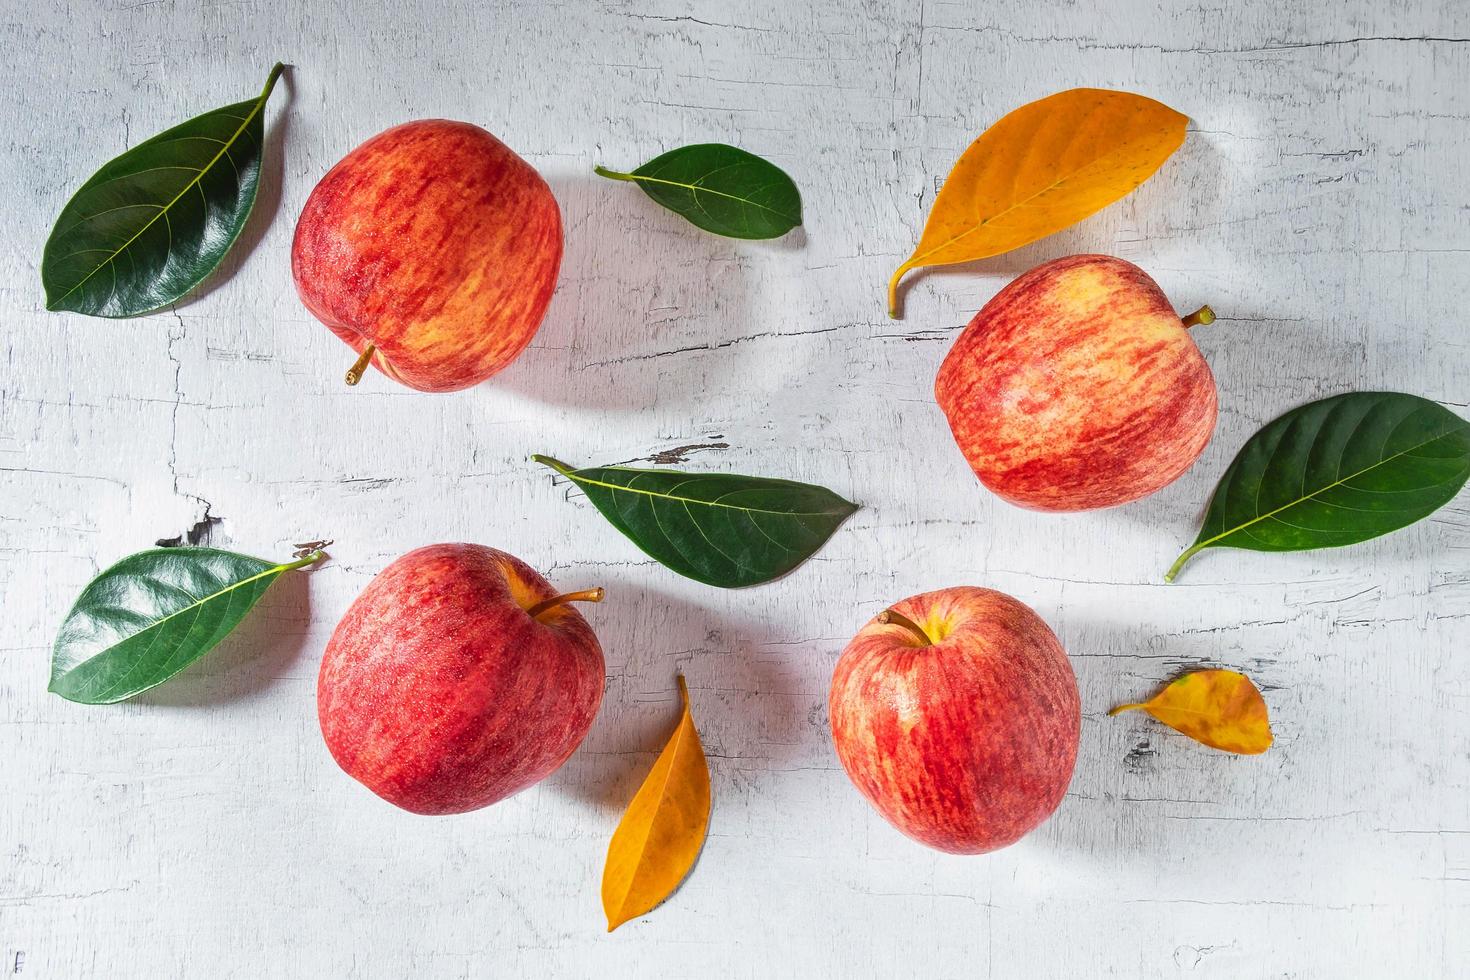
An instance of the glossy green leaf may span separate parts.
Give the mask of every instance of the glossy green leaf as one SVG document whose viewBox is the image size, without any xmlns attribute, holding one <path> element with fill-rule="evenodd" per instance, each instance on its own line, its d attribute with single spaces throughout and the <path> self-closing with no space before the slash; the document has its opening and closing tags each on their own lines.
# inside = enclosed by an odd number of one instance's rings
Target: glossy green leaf
<svg viewBox="0 0 1470 980">
<path fill-rule="evenodd" d="M 1412 395 L 1388 392 L 1362 392 L 1334 396 L 1297 408 L 1269 423 L 1247 441 L 1218 484 L 1196 542 L 1180 556 L 1165 577 L 1169 582 L 1189 559 L 1205 548 L 1230 547 L 1261 551 L 1295 551 L 1347 545 L 1370 539 L 1416 522 L 1451 500 L 1470 478 L 1470 423 L 1432 401 Z"/>
<path fill-rule="evenodd" d="M 730 588 L 759 584 L 782 576 L 813 555 L 857 506 L 825 488 L 791 481 L 727 474 L 641 469 L 614 466 L 577 469 L 539 454 L 532 459 L 556 470 L 580 487 L 603 515 L 647 554 L 675 572 L 708 584 Z"/>
<path fill-rule="evenodd" d="M 207 547 L 151 549 L 121 560 L 89 583 L 62 624 L 54 646 L 50 690 L 68 700 L 94 704 L 119 702 L 164 682 L 213 648 L 236 627 L 281 573 L 311 564 L 324 556 L 319 551 L 284 565 Z"/>
<path fill-rule="evenodd" d="M 169 305 L 193 289 L 220 263 L 243 229 L 257 196 L 264 141 L 264 108 L 283 66 L 276 64 L 258 98 L 210 111 L 149 139 L 105 164 L 76 192 L 59 216 L 44 250 L 41 273 L 49 310 L 66 310 L 103 317 L 131 317 Z"/>
<path fill-rule="evenodd" d="M 733 146 L 713 143 L 686 146 L 662 154 L 628 174 L 597 167 L 594 172 L 607 178 L 636 182 L 649 197 L 703 229 L 727 237 L 746 239 L 768 239 L 782 236 L 802 223 L 800 198 L 796 185 L 785 172 L 762 158 Z"/>
</svg>

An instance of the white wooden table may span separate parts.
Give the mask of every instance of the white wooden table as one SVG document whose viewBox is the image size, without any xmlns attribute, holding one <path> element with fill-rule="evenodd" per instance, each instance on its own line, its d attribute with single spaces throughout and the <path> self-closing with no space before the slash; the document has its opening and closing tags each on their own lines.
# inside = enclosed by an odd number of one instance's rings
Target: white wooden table
<svg viewBox="0 0 1470 980">
<path fill-rule="evenodd" d="M 1351 550 L 1293 555 L 1208 552 L 1167 588 L 1160 574 L 1191 537 L 1213 484 L 1248 433 L 1290 406 L 1355 387 L 1407 390 L 1469 410 L 1470 7 L 1450 1 L 1091 4 L 648 0 L 615 3 L 16 0 L 0 12 L 8 68 L 0 111 L 0 323 L 0 767 L 0 975 L 22 977 L 1465 977 L 1470 956 L 1470 494 L 1414 528 Z M 507 548 L 568 588 L 604 584 L 610 600 L 589 612 L 609 658 L 605 705 L 585 744 L 556 776 L 507 803 L 457 818 L 417 818 L 381 803 L 335 768 L 318 735 L 313 693 L 319 652 L 351 597 L 400 552 L 445 539 Z M 295 218 L 317 177 L 356 143 L 393 123 L 437 114 L 484 124 L 544 172 L 563 207 L 568 241 L 560 288 L 532 349 L 494 382 L 454 396 L 416 394 L 373 374 L 355 391 L 340 382 L 351 355 L 295 299 L 287 257 Z M 1145 266 L 1182 310 L 1213 303 L 1221 322 L 1197 334 L 1221 385 L 1217 437 L 1187 476 L 1149 500 L 1114 511 L 1048 517 L 1005 506 L 972 479 L 929 393 L 935 369 L 960 325 L 1008 279 L 1043 260 L 1078 251 L 1109 251 Z M 826 686 L 836 655 L 861 622 L 898 597 L 950 584 L 989 584 L 1031 603 L 1057 630 L 1076 664 L 1085 710 L 1078 770 L 1062 810 L 1022 844 L 984 859 L 941 856 L 902 839 L 859 799 L 837 763 L 826 728 Z M 270 103 L 268 182 L 243 243 L 205 293 L 167 313 L 119 322 L 44 313 L 37 263 L 53 219 L 74 187 L 111 154 L 197 112 L 254 94 L 275 59 L 294 66 Z M 1140 191 L 1078 227 L 1006 257 L 915 279 L 902 322 L 884 316 L 883 283 L 914 242 L 938 183 L 967 142 L 1011 107 L 1077 84 L 1122 88 L 1156 97 L 1193 118 L 1186 146 Z M 299 540 L 335 538 L 330 564 L 284 581 L 221 649 L 162 688 L 121 707 L 80 707 L 46 693 L 50 642 L 70 602 L 98 569 L 208 519 L 206 542 L 279 559 Z M 813 561 L 775 585 L 728 593 L 683 580 L 652 563 L 527 455 L 540 450 L 582 465 L 630 460 L 686 445 L 687 465 L 818 481 L 865 506 Z M 675 718 L 674 671 L 686 671 L 713 772 L 715 805 L 707 848 L 683 890 L 653 915 L 606 936 L 597 891 L 607 838 Z M 727 140 L 778 161 L 802 188 L 806 227 L 778 243 L 735 243 L 698 232 L 629 187 L 592 176 L 594 163 L 628 168 L 670 147 Z M 1245 669 L 1266 689 L 1278 744 L 1257 759 L 1215 754 L 1136 715 L 1109 720 L 1106 709 L 1197 663 Z"/>
</svg>

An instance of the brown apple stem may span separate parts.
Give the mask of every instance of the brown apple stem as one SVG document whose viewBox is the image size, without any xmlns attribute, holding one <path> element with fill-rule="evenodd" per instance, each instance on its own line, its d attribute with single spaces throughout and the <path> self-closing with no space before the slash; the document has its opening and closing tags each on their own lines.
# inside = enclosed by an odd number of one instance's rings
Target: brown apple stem
<svg viewBox="0 0 1470 980">
<path fill-rule="evenodd" d="M 369 343 L 363 350 L 358 358 L 345 375 L 346 384 L 353 387 L 359 383 L 376 350 L 374 343 Z"/>
<path fill-rule="evenodd" d="M 1210 306 L 1205 305 L 1194 312 L 1182 318 L 1183 327 L 1188 328 L 1198 325 L 1209 325 L 1215 321 L 1216 315 Z"/>
<path fill-rule="evenodd" d="M 527 609 L 527 614 L 534 619 L 550 609 L 572 601 L 600 602 L 605 597 L 605 591 L 601 586 L 589 589 L 583 590 L 558 595 L 540 602 Z"/>
<path fill-rule="evenodd" d="M 891 609 L 880 612 L 876 618 L 878 623 L 886 625 L 897 625 L 906 629 L 921 641 L 921 646 L 928 646 L 933 644 L 932 640 L 924 630 L 919 625 L 909 618 Z"/>
</svg>

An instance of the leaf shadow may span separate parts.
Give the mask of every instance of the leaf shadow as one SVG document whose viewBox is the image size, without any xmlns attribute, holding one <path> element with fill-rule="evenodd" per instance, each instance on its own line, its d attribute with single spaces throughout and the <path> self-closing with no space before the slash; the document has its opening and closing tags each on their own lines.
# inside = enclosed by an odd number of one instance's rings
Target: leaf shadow
<svg viewBox="0 0 1470 980">
<path fill-rule="evenodd" d="M 805 225 L 799 225 L 786 234 L 774 239 L 762 240 L 752 243 L 771 250 L 782 252 L 798 252 L 808 248 L 809 240 Z"/>
<path fill-rule="evenodd" d="M 994 288 L 984 295 L 989 296 L 1017 277 L 1046 262 L 1071 255 L 1089 253 L 1108 253 L 1114 244 L 1111 234 L 1105 233 L 1110 224 L 1107 215 L 1100 213 L 1058 232 L 1006 253 L 959 264 L 927 266 L 908 271 L 900 283 L 898 295 L 900 320 L 906 315 L 909 299 L 918 285 L 929 280 L 944 282 L 954 279 L 980 280 L 995 280 Z"/>
<path fill-rule="evenodd" d="M 209 273 L 201 283 L 175 305 L 189 304 L 206 297 L 235 276 L 256 250 L 281 212 L 284 196 L 286 143 L 292 120 L 291 109 L 295 99 L 294 66 L 287 65 L 278 82 L 279 96 L 272 95 L 271 103 L 279 103 L 272 120 L 266 121 L 266 136 L 256 201 L 239 236 L 218 266 Z"/>
<path fill-rule="evenodd" d="M 1221 667 L 1246 672 L 1264 691 L 1274 690 L 1285 669 L 1253 648 L 1251 630 L 1160 634 L 1156 624 L 1141 624 L 1133 620 L 1068 615 L 1052 618 L 1077 675 L 1083 710 L 1078 759 L 1067 794 L 1057 811 L 1033 834 L 1034 846 L 1069 854 L 1068 860 L 1105 865 L 1109 874 L 1138 859 L 1170 860 L 1192 849 L 1208 819 L 1248 819 L 1262 767 L 1274 771 L 1288 764 L 1285 755 L 1240 756 L 1205 747 L 1136 711 L 1110 717 L 1106 712 L 1117 704 L 1145 701 L 1172 680 L 1190 670 Z"/>
<path fill-rule="evenodd" d="M 311 626 L 310 573 L 295 571 L 281 575 L 235 630 L 210 651 L 164 683 L 131 699 L 131 703 L 180 708 L 215 706 L 245 700 L 269 687 L 272 682 L 295 666 L 307 644 Z"/>
<path fill-rule="evenodd" d="M 901 317 L 916 286 L 927 280 L 994 278 L 1001 280 L 984 296 L 988 297 L 1015 278 L 1048 261 L 1072 255 L 1096 253 L 1114 255 L 1136 263 L 1147 271 L 1158 253 L 1147 249 L 1180 237 L 1180 229 L 1193 236 L 1194 229 L 1215 227 L 1224 219 L 1225 191 L 1230 178 L 1226 156 L 1214 142 L 1194 132 L 1163 168 L 1130 193 L 1080 221 L 1009 252 L 954 265 L 928 266 L 908 271 L 900 285 L 898 296 Z M 980 303 L 960 302 L 961 307 L 979 309 Z"/>
</svg>

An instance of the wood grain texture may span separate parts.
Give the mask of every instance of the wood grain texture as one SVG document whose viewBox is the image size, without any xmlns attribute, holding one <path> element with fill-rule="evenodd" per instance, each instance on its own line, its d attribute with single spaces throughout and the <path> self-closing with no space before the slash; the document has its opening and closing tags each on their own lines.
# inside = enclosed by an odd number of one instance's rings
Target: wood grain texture
<svg viewBox="0 0 1470 980">
<path fill-rule="evenodd" d="M 1112 4 L 657 0 L 604 3 L 35 0 L 0 13 L 0 37 L 19 60 L 0 103 L 0 180 L 8 194 L 0 252 L 0 596 L 0 973 L 29 977 L 929 976 L 936 977 L 1455 977 L 1470 959 L 1470 502 L 1464 496 L 1419 526 L 1345 551 L 1202 554 L 1172 588 L 1159 575 L 1193 535 L 1211 488 L 1248 433 L 1292 406 L 1352 387 L 1412 391 L 1470 413 L 1470 348 L 1462 312 L 1470 275 L 1470 7 L 1447 0 L 1190 4 L 1143 0 Z M 608 654 L 608 692 L 587 742 L 548 782 L 489 810 L 437 820 L 398 813 L 336 770 L 316 730 L 315 668 L 336 620 L 374 573 L 414 546 L 472 540 L 514 552 L 560 588 L 606 585 L 609 599 L 586 613 Z M 442 115 L 483 124 L 543 172 L 561 204 L 568 239 L 560 286 L 533 347 L 490 384 L 450 396 L 416 394 L 373 374 L 352 391 L 340 384 L 350 353 L 299 305 L 288 272 L 292 223 L 316 179 L 347 150 L 394 122 Z M 1199 464 L 1156 496 L 1118 510 L 1056 517 L 1011 508 L 975 483 L 930 395 L 934 373 L 957 330 L 1009 279 L 1043 260 L 1089 250 L 1139 263 L 1183 311 L 1210 302 L 1221 318 L 1198 336 L 1220 385 L 1221 424 Z M 882 822 L 841 773 L 826 730 L 826 688 L 838 650 L 887 601 L 958 583 L 1001 588 L 1038 610 L 1074 657 L 1084 721 L 1076 777 L 1057 816 L 1016 847 L 976 860 L 925 852 Z M 266 183 L 241 244 L 197 299 L 139 321 L 45 314 L 37 263 L 51 222 L 79 181 L 120 149 L 254 86 L 277 58 L 293 64 L 269 107 Z M 1135 89 L 1191 116 L 1187 144 L 1141 190 L 1070 231 L 995 260 L 910 277 L 902 322 L 884 314 L 884 282 L 913 246 L 942 174 L 982 128 L 1023 102 L 1078 84 Z M 71 600 L 101 566 L 201 522 L 208 543 L 285 559 L 295 541 L 335 537 L 330 564 L 280 581 L 238 634 L 166 686 L 112 710 L 73 705 L 45 693 L 50 641 Z M 777 584 L 718 592 L 657 568 L 527 456 L 644 461 L 677 448 L 693 465 L 817 482 L 865 505 L 815 559 Z M 674 671 L 685 671 L 712 768 L 714 810 L 701 862 L 670 903 L 607 937 L 597 883 L 608 836 L 678 714 Z M 802 188 L 805 226 L 770 244 L 722 241 L 591 171 L 699 141 L 732 142 L 778 163 Z M 1138 715 L 1108 719 L 1104 711 L 1197 664 L 1246 670 L 1264 689 L 1278 743 L 1257 759 L 1212 753 Z"/>
</svg>

